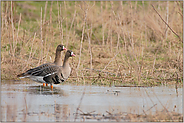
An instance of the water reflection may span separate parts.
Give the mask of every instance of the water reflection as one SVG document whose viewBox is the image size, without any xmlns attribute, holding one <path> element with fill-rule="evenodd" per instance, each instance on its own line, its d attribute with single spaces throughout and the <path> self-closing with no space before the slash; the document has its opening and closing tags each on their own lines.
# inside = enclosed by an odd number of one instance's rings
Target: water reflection
<svg viewBox="0 0 184 123">
<path fill-rule="evenodd" d="M 39 85 L 41 86 L 31 86 L 27 87 L 24 91 L 29 93 L 30 94 L 41 95 L 39 94 L 46 95 L 56 95 L 63 96 L 67 96 L 67 94 L 63 91 L 65 90 L 61 90 L 63 89 L 57 87 L 53 87 L 53 90 L 50 90 L 52 89 L 48 86 L 43 86 Z"/>
<path fill-rule="evenodd" d="M 55 104 L 54 109 L 55 117 L 55 121 L 60 121 L 61 119 L 61 108 L 59 104 Z"/>
<path fill-rule="evenodd" d="M 16 117 L 17 117 L 14 112 L 17 112 L 17 106 L 15 105 L 7 105 L 6 108 L 6 113 L 7 111 L 6 117 L 8 122 L 15 122 L 16 121 Z"/>
<path fill-rule="evenodd" d="M 55 116 L 55 120 L 56 122 L 63 121 L 67 121 L 68 117 L 68 105 L 64 104 L 66 105 L 57 104 L 57 102 L 54 107 L 54 114 L 53 115 Z"/>
</svg>

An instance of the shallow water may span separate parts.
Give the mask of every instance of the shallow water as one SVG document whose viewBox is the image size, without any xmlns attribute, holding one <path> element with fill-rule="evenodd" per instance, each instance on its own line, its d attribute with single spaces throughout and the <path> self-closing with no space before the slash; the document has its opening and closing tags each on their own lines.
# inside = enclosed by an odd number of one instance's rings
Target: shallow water
<svg viewBox="0 0 184 123">
<path fill-rule="evenodd" d="M 85 120 L 86 121 L 98 121 L 91 118 L 91 117 L 98 116 L 106 115 L 111 113 L 113 114 L 120 113 L 147 114 L 151 113 L 153 114 L 157 111 L 169 110 L 169 112 L 174 111 L 178 113 L 182 113 L 182 88 L 178 88 L 178 96 L 174 87 L 167 87 L 163 86 L 159 87 L 114 87 L 92 86 L 81 86 L 69 84 L 58 85 L 54 85 L 53 91 L 51 91 L 50 87 L 44 87 L 38 83 L 31 81 L 12 81 L 11 83 L 8 81 L 3 81 L 1 89 L 1 103 L 2 121 L 75 121 L 73 120 L 81 121 Z M 78 114 L 75 119 L 77 108 L 79 106 Z M 88 113 L 90 117 L 86 117 L 84 116 Z"/>
</svg>

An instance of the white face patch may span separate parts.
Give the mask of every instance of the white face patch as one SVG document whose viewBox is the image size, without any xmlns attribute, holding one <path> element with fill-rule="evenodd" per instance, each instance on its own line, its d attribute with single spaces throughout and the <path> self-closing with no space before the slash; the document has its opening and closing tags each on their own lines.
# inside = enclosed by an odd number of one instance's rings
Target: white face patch
<svg viewBox="0 0 184 123">
<path fill-rule="evenodd" d="M 64 45 L 63 48 L 64 50 Z"/>
<path fill-rule="evenodd" d="M 73 52 L 71 52 L 71 57 L 73 54 Z"/>
</svg>

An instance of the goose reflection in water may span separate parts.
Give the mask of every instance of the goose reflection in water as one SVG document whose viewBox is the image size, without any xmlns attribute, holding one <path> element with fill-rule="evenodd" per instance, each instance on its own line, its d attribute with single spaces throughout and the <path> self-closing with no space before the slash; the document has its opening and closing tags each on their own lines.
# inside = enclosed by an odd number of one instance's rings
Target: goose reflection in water
<svg viewBox="0 0 184 123">
<path fill-rule="evenodd" d="M 28 92 L 30 94 L 41 95 L 39 94 L 46 95 L 55 95 L 64 96 L 68 96 L 68 95 L 64 90 L 59 87 L 53 87 L 53 90 L 51 90 L 49 86 L 45 86 L 39 85 L 41 86 L 31 86 L 27 87 L 24 91 Z"/>
</svg>

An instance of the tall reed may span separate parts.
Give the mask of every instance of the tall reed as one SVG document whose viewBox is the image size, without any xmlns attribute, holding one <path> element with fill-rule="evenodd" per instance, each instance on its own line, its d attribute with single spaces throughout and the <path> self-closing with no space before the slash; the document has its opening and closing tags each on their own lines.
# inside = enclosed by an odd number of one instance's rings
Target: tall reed
<svg viewBox="0 0 184 123">
<path fill-rule="evenodd" d="M 28 4 L 25 2 L 2 2 L 2 58 L 2 79 L 16 78 L 16 74 L 32 67 L 35 67 L 43 63 L 52 62 L 54 57 L 55 49 L 58 44 L 64 44 L 69 49 L 73 50 L 77 56 L 71 60 L 72 62 L 72 80 L 76 80 L 80 83 L 82 78 L 86 79 L 91 78 L 85 81 L 88 83 L 103 83 L 110 84 L 112 81 L 107 78 L 122 79 L 119 81 L 113 81 L 113 83 L 123 84 L 122 83 L 139 85 L 143 84 L 148 85 L 157 85 L 165 83 L 166 84 L 174 82 L 176 75 L 172 76 L 173 70 L 178 73 L 178 77 L 181 82 L 182 76 L 183 69 L 182 62 L 182 46 L 183 42 L 181 42 L 182 36 L 182 4 L 181 2 L 166 2 L 162 1 L 158 2 L 144 1 L 122 1 L 78 2 L 65 1 L 51 2 L 39 2 Z M 27 12 L 25 8 L 31 8 Z M 24 14 L 21 9 L 26 11 Z"/>
</svg>

